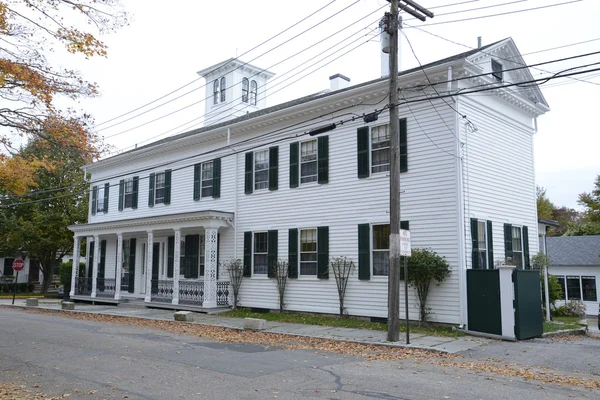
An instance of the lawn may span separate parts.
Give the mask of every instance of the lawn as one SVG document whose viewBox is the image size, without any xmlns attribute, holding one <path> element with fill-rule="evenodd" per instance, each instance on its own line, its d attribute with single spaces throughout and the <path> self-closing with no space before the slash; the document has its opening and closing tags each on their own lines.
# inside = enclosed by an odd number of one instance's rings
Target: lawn
<svg viewBox="0 0 600 400">
<path fill-rule="evenodd" d="M 45 295 L 35 292 L 17 292 L 15 298 L 19 299 L 32 298 L 59 298 L 57 294 L 55 293 L 48 293 Z M 12 299 L 13 297 L 13 293 L 2 292 L 1 294 L 0 292 L 0 299 Z"/>
<path fill-rule="evenodd" d="M 313 325 L 350 328 L 387 331 L 387 323 L 377 322 L 372 322 L 356 318 L 348 317 L 341 318 L 332 316 L 327 316 L 313 315 L 290 312 L 279 313 L 275 312 L 271 313 L 263 313 L 251 312 L 249 309 L 239 308 L 238 309 L 219 314 L 220 316 L 240 318 L 258 318 L 272 321 Z M 451 326 L 424 327 L 411 323 L 409 328 L 410 332 L 436 336 L 452 337 L 463 336 L 462 332 L 453 331 Z M 401 322 L 401 332 L 405 332 L 405 324 Z"/>
<path fill-rule="evenodd" d="M 543 330 L 545 333 L 549 332 L 553 332 L 561 330 L 574 329 L 580 328 L 579 321 L 582 319 L 578 317 L 553 317 L 553 321 L 550 322 L 544 321 L 544 326 Z"/>
</svg>

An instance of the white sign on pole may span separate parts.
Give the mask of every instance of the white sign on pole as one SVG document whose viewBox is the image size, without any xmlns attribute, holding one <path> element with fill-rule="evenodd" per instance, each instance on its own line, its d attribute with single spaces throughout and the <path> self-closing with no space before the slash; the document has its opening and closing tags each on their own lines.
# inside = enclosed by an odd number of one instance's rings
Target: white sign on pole
<svg viewBox="0 0 600 400">
<path fill-rule="evenodd" d="M 400 232 L 400 248 L 401 256 L 411 256 L 411 242 L 410 231 L 408 230 L 401 229 Z"/>
</svg>

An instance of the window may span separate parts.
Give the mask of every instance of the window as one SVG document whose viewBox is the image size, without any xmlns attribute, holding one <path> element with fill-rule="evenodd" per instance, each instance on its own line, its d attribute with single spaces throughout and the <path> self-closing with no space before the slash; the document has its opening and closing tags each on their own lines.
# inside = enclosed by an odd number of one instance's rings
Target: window
<svg viewBox="0 0 600 400">
<path fill-rule="evenodd" d="M 590 301 L 597 302 L 596 280 L 594 276 L 582 276 L 581 278 L 583 293 L 583 301 Z"/>
<path fill-rule="evenodd" d="M 557 279 L 561 288 L 563 295 L 562 299 L 560 300 L 565 300 L 566 298 L 566 293 L 565 280 L 565 276 L 556 276 Z"/>
<path fill-rule="evenodd" d="M 268 272 L 268 232 L 258 232 L 254 234 L 253 268 L 254 274 L 262 274 L 266 275 Z"/>
<path fill-rule="evenodd" d="M 104 211 L 105 207 L 104 201 L 105 199 L 105 188 L 103 187 L 99 187 L 98 190 L 96 206 L 96 212 L 100 213 Z"/>
<path fill-rule="evenodd" d="M 317 229 L 306 229 L 300 231 L 300 275 L 310 275 L 317 276 Z"/>
<path fill-rule="evenodd" d="M 156 204 L 160 204 L 164 203 L 165 193 L 165 173 L 157 173 L 155 177 L 155 199 L 154 203 Z"/>
<path fill-rule="evenodd" d="M 131 208 L 133 204 L 133 200 L 134 184 L 133 179 L 128 179 L 126 180 L 125 180 L 123 196 L 124 196 L 123 202 L 125 208 Z"/>
<path fill-rule="evenodd" d="M 384 225 L 373 225 L 372 229 L 373 267 L 373 276 L 388 276 L 389 266 L 389 247 L 390 243 L 389 239 L 390 235 L 390 224 Z"/>
<path fill-rule="evenodd" d="M 385 172 L 390 170 L 390 138 L 389 127 L 387 124 L 371 128 L 371 156 L 372 163 L 371 167 L 372 173 Z"/>
<path fill-rule="evenodd" d="M 249 83 L 249 79 L 244 77 L 242 80 L 242 102 L 247 103 L 248 103 Z"/>
<path fill-rule="evenodd" d="M 317 165 L 317 139 L 301 143 L 301 157 L 300 161 L 301 165 L 300 169 L 301 179 L 301 183 L 306 183 L 313 182 L 317 181 L 317 174 L 318 170 Z"/>
<path fill-rule="evenodd" d="M 222 77 L 220 81 L 220 100 L 221 102 L 225 102 L 226 100 L 226 78 L 224 77 Z"/>
<path fill-rule="evenodd" d="M 213 194 L 213 161 L 207 162 L 202 164 L 201 169 L 201 197 L 211 197 Z"/>
<path fill-rule="evenodd" d="M 581 300 L 581 296 L 580 279 L 578 276 L 568 276 L 566 277 L 567 285 L 567 295 L 568 300 Z"/>
<path fill-rule="evenodd" d="M 179 273 L 180 279 L 185 278 L 186 269 L 185 260 L 185 248 L 186 250 L 185 241 L 185 236 L 181 234 L 180 243 L 180 268 Z"/>
<path fill-rule="evenodd" d="M 488 269 L 487 262 L 487 254 L 486 225 L 486 221 L 477 221 L 478 245 L 478 257 L 479 255 L 478 267 L 484 269 Z"/>
<path fill-rule="evenodd" d="M 495 60 L 492 60 L 491 63 L 492 71 L 492 75 L 497 81 L 501 82 L 503 79 L 503 68 L 502 64 Z"/>
<path fill-rule="evenodd" d="M 514 265 L 519 269 L 523 269 L 524 264 L 523 263 L 523 252 L 521 228 L 522 227 L 512 226 L 512 250 L 513 254 L 512 261 L 512 265 Z"/>
<path fill-rule="evenodd" d="M 255 190 L 264 189 L 269 187 L 269 150 L 262 150 L 254 153 L 254 176 Z"/>
<path fill-rule="evenodd" d="M 257 82 L 254 80 L 251 81 L 250 100 L 250 104 L 256 106 L 257 104 Z"/>
<path fill-rule="evenodd" d="M 3 275 L 8 276 L 12 276 L 14 272 L 14 271 L 12 268 L 12 263 L 14 262 L 14 258 L 5 258 L 4 261 L 3 271 Z"/>
<path fill-rule="evenodd" d="M 213 102 L 214 104 L 218 104 L 219 98 L 219 81 L 218 79 L 213 82 Z"/>
</svg>

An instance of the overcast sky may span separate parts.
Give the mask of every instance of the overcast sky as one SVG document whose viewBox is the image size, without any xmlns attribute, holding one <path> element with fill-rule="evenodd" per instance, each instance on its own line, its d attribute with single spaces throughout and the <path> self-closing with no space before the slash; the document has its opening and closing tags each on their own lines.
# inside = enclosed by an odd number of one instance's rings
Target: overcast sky
<svg viewBox="0 0 600 400">
<path fill-rule="evenodd" d="M 267 102 L 269 106 L 329 88 L 328 77 L 336 73 L 345 74 L 355 84 L 380 77 L 380 52 L 376 27 L 388 4 L 385 0 L 307 0 L 300 2 L 285 2 L 273 0 L 240 1 L 154 0 L 121 0 L 132 17 L 131 25 L 114 34 L 101 37 L 109 46 L 108 58 L 87 60 L 59 57 L 62 65 L 79 69 L 86 78 L 99 84 L 102 96 L 73 105 L 93 114 L 107 142 L 119 149 L 125 149 L 197 127 L 204 110 L 204 80 L 197 80 L 198 71 L 234 56 L 277 74 L 271 81 Z M 420 4 L 431 9 L 437 15 L 423 24 L 404 13 L 405 30 L 422 64 L 475 48 L 480 35 L 484 45 L 509 37 L 513 38 L 528 65 L 600 50 L 600 0 L 583 0 L 553 7 L 522 12 L 515 11 L 563 3 L 569 0 L 419 0 Z M 568 79 L 554 80 L 540 87 L 552 110 L 538 119 L 539 132 L 535 136 L 536 183 L 547 188 L 549 197 L 555 204 L 576 207 L 578 193 L 592 190 L 595 177 L 600 171 L 600 137 L 596 123 L 600 90 L 600 71 Z M 569 68 L 600 62 L 600 54 L 547 65 L 530 71 L 537 78 Z M 145 114 L 135 116 L 149 107 L 108 123 L 102 123 L 152 101 L 191 82 L 186 88 L 153 104 L 155 106 L 189 92 L 184 96 Z M 255 50 L 251 49 L 331 2 L 328 6 L 300 24 Z M 405 44 L 400 60 L 404 70 L 419 65 Z M 508 15 L 439 24 L 445 22 L 500 13 Z M 322 40 L 323 42 L 285 62 L 281 61 Z M 156 118 L 181 109 L 171 116 L 152 122 Z M 331 18 L 306 32 L 301 33 L 329 17 Z M 411 27 L 420 27 L 430 34 Z M 551 51 L 540 51 L 565 46 Z"/>
</svg>

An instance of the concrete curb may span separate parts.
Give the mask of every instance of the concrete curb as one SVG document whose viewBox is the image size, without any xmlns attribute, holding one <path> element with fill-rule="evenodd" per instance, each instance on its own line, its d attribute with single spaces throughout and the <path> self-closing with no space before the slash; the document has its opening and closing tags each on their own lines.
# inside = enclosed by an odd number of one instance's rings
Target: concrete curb
<svg viewBox="0 0 600 400">
<path fill-rule="evenodd" d="M 564 335 L 586 335 L 587 329 L 588 328 L 576 328 L 574 329 L 569 329 L 552 332 L 543 333 L 542 336 L 543 337 L 561 336 Z"/>
</svg>

